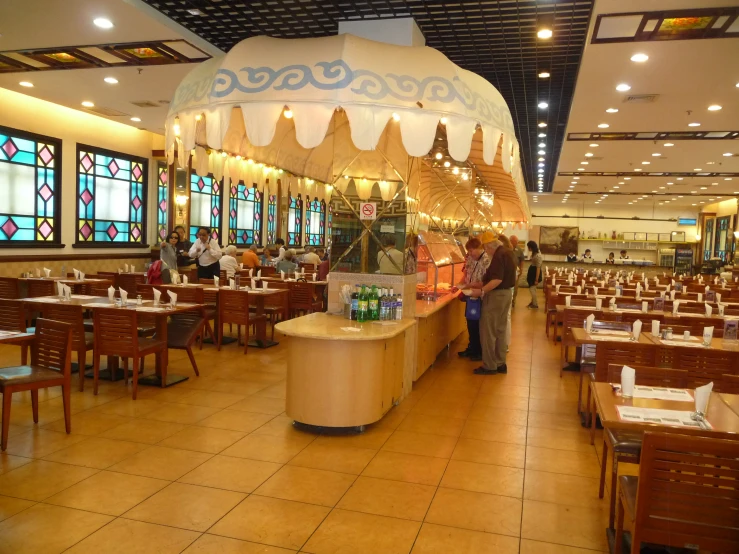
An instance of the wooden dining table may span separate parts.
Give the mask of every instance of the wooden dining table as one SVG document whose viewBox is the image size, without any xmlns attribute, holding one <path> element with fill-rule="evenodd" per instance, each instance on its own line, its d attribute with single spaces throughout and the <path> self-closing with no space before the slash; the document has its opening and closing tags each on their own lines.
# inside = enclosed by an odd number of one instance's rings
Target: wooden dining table
<svg viewBox="0 0 739 554">
<path fill-rule="evenodd" d="M 573 328 L 571 331 L 574 339 L 578 346 L 589 344 L 597 344 L 601 342 L 631 342 L 631 332 L 628 333 L 615 330 L 595 330 L 589 334 L 584 328 Z M 652 340 L 644 335 L 647 334 L 641 331 L 638 342 L 642 344 L 653 344 Z"/>
<path fill-rule="evenodd" d="M 137 305 L 137 301 L 129 299 L 123 309 L 136 310 L 140 315 L 153 316 L 155 321 L 155 328 L 156 336 L 167 343 L 167 328 L 168 318 L 174 314 L 203 309 L 201 304 L 185 303 L 178 302 L 174 308 L 169 304 L 155 306 L 152 300 L 144 300 L 141 306 Z M 63 300 L 56 296 L 37 297 L 24 299 L 24 303 L 37 309 L 44 304 L 57 303 L 76 305 L 92 310 L 103 308 L 115 308 L 116 304 L 111 304 L 107 297 L 99 297 L 84 295 L 72 295 L 71 300 Z M 164 349 L 161 359 L 157 358 L 155 374 L 145 376 L 138 380 L 140 385 L 168 387 L 189 379 L 189 376 L 168 373 L 168 350 Z M 108 356 L 108 368 L 114 372 L 118 369 L 117 356 Z"/>
</svg>

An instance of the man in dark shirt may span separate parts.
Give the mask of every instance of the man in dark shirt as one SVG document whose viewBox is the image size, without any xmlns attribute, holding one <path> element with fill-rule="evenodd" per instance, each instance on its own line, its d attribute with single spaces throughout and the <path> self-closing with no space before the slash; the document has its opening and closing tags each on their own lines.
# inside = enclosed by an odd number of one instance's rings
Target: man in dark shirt
<svg viewBox="0 0 739 554">
<path fill-rule="evenodd" d="M 480 325 L 483 365 L 474 370 L 474 374 L 490 375 L 498 373 L 507 373 L 506 354 L 508 347 L 507 329 L 508 323 L 508 316 L 511 306 L 513 289 L 516 279 L 516 262 L 509 239 L 501 234 L 496 241 L 492 240 L 483 243 L 487 253 L 492 256 L 492 260 L 483 278 L 483 287 L 473 291 L 472 296 L 479 296 L 483 298 L 482 314 Z"/>
</svg>

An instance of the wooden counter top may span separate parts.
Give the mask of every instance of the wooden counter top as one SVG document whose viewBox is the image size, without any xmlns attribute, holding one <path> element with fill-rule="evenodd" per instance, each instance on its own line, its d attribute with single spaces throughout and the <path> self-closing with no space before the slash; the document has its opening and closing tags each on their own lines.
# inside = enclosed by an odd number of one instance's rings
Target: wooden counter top
<svg viewBox="0 0 739 554">
<path fill-rule="evenodd" d="M 322 340 L 349 341 L 370 341 L 388 339 L 396 336 L 416 324 L 415 319 L 405 319 L 389 322 L 369 322 L 361 323 L 349 320 L 341 316 L 324 313 L 315 313 L 281 322 L 276 325 L 276 329 L 285 335 L 297 337 Z M 359 329 L 357 331 L 349 331 L 341 328 Z"/>
<path fill-rule="evenodd" d="M 450 302 L 457 299 L 461 291 L 457 291 L 446 295 L 435 301 L 416 300 L 415 313 L 415 318 L 425 318 L 437 312 L 446 306 Z"/>
</svg>

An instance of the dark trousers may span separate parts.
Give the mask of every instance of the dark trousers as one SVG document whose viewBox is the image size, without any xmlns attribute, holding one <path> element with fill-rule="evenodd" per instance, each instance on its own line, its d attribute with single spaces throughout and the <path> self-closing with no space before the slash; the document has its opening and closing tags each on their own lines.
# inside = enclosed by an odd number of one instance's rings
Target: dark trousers
<svg viewBox="0 0 739 554">
<path fill-rule="evenodd" d="M 482 350 L 481 351 L 480 330 L 480 320 L 475 320 L 467 319 L 467 324 L 469 339 L 468 352 L 473 356 L 481 356 Z"/>
<path fill-rule="evenodd" d="M 198 271 L 198 279 L 212 279 L 220 275 L 220 264 L 217 260 L 216 262 L 210 265 L 206 266 L 198 265 L 197 269 Z"/>
</svg>

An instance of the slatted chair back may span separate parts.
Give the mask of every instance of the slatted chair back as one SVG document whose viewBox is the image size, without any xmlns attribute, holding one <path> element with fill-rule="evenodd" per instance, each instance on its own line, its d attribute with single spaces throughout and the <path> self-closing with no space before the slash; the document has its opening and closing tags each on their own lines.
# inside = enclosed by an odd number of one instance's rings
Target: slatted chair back
<svg viewBox="0 0 739 554">
<path fill-rule="evenodd" d="M 571 306 L 590 307 L 596 307 L 596 300 L 594 299 L 583 298 L 573 297 L 571 300 Z"/>
<path fill-rule="evenodd" d="M 118 288 L 118 273 L 116 272 L 98 271 L 98 276 L 101 278 L 110 279 L 113 287 Z M 110 286 L 112 285 L 107 285 Z"/>
<path fill-rule="evenodd" d="M 689 371 L 685 369 L 676 369 L 655 367 L 635 366 L 629 366 L 635 370 L 635 384 L 643 386 L 686 388 L 688 384 Z M 611 383 L 616 383 L 620 382 L 623 365 L 617 364 L 609 364 L 607 381 Z"/>
<path fill-rule="evenodd" d="M 633 324 L 637 320 L 642 321 L 643 325 L 643 329 L 651 328 L 651 322 L 657 320 L 655 321 L 660 321 L 661 324 L 664 319 L 664 315 L 659 313 L 650 312 L 638 314 L 634 313 L 626 312 L 621 314 L 623 321 Z"/>
<path fill-rule="evenodd" d="M 150 284 L 138 284 L 137 287 L 137 295 L 141 295 L 142 299 L 149 300 L 153 300 L 154 294 L 153 296 L 153 291 L 155 286 Z"/>
<path fill-rule="evenodd" d="M 105 295 L 107 295 L 107 291 L 108 287 L 113 286 L 114 281 L 111 279 L 106 277 L 88 276 L 91 278 L 103 278 L 103 281 L 89 282 L 83 283 L 82 290 L 83 294 L 90 295 L 97 295 L 92 292 L 94 291 L 98 291 L 105 288 Z"/>
<path fill-rule="evenodd" d="M 276 268 L 273 266 L 263 266 L 259 269 L 261 269 L 261 276 L 266 277 L 275 276 L 276 274 Z"/>
<path fill-rule="evenodd" d="M 116 355 L 127 358 L 138 356 L 138 318 L 135 310 L 116 308 L 102 308 L 93 310 L 94 332 L 94 345 L 96 356 Z"/>
<path fill-rule="evenodd" d="M 704 327 L 713 326 L 714 328 L 714 336 L 718 337 L 719 328 L 722 334 L 723 332 L 723 324 L 722 320 L 704 317 L 682 317 L 680 320 L 680 325 L 690 328 L 692 334 L 701 335 L 702 337 Z"/>
<path fill-rule="evenodd" d="M 0 299 L 0 330 L 7 331 L 15 331 L 26 332 L 25 307 L 23 301 L 16 299 Z"/>
<path fill-rule="evenodd" d="M 631 552 L 638 552 L 642 542 L 682 548 L 689 545 L 703 552 L 739 553 L 739 526 L 736 521 L 739 510 L 739 442 L 735 441 L 689 436 L 670 433 L 658 433 L 646 432 L 643 439 L 636 499 L 636 514 L 632 539 L 634 547 Z"/>
<path fill-rule="evenodd" d="M 83 306 L 59 303 L 57 304 L 43 304 L 41 307 L 41 312 L 44 319 L 66 323 L 70 325 L 72 332 L 72 347 L 75 351 L 84 346 L 85 340 L 84 317 L 84 310 Z"/>
<path fill-rule="evenodd" d="M 27 297 L 32 298 L 46 296 L 51 296 L 56 294 L 56 286 L 54 281 L 41 279 L 32 279 L 27 281 Z"/>
<path fill-rule="evenodd" d="M 605 382 L 608 377 L 608 366 L 612 364 L 635 366 L 645 366 L 654 367 L 657 349 L 656 345 L 640 343 L 641 342 L 614 342 L 608 342 L 607 348 L 597 348 L 594 381 L 601 382 Z"/>
<path fill-rule="evenodd" d="M 289 297 L 290 309 L 293 311 L 301 310 L 312 311 L 315 309 L 314 290 L 314 286 L 306 282 L 291 282 L 289 288 Z"/>
<path fill-rule="evenodd" d="M 171 290 L 177 295 L 177 301 L 180 302 L 203 304 L 203 289 L 199 287 L 173 286 L 175 287 L 162 286 L 157 288 L 162 291 L 162 297 L 165 297 L 165 292 Z M 160 299 L 164 303 L 164 298 Z"/>
<path fill-rule="evenodd" d="M 726 393 L 731 394 L 739 395 L 739 375 L 735 374 L 724 374 L 718 382 L 714 385 L 714 391 Z"/>
<path fill-rule="evenodd" d="M 681 304 L 678 308 L 678 313 L 695 314 L 701 314 L 705 313 L 705 308 L 703 305 L 687 304 Z"/>
<path fill-rule="evenodd" d="M 221 289 L 218 307 L 219 320 L 220 324 L 229 323 L 248 326 L 249 322 L 249 298 L 248 291 Z"/>
<path fill-rule="evenodd" d="M 223 269 L 221 269 L 219 273 L 219 279 L 221 284 L 225 284 L 228 283 L 228 278 L 227 271 Z"/>
<path fill-rule="evenodd" d="M 64 375 L 65 379 L 71 379 L 72 327 L 67 323 L 40 318 L 36 320 L 35 339 L 31 351 L 31 364 L 58 371 Z"/>
<path fill-rule="evenodd" d="M 602 321 L 615 322 L 619 322 L 623 321 L 623 314 L 621 313 L 607 310 L 603 310 L 598 318 Z"/>
<path fill-rule="evenodd" d="M 17 278 L 9 277 L 0 277 L 0 299 L 16 299 L 20 297 L 19 288 L 19 283 Z"/>
<path fill-rule="evenodd" d="M 268 287 L 270 288 L 277 289 L 284 289 L 289 290 L 290 288 L 290 282 L 284 281 L 269 281 Z"/>
<path fill-rule="evenodd" d="M 690 369 L 690 380 L 689 387 L 694 388 L 712 382 L 720 381 L 723 375 L 737 373 L 737 353 L 722 350 L 690 347 L 673 347 L 673 367 Z"/>
<path fill-rule="evenodd" d="M 594 310 L 586 310 L 569 308 L 565 308 L 562 314 L 562 333 L 563 341 L 567 341 L 570 346 L 573 342 L 572 329 L 577 328 L 582 328 L 585 320 L 591 313 L 594 314 L 596 319 L 600 318 L 601 312 Z"/>
<path fill-rule="evenodd" d="M 310 263 L 306 263 L 300 262 L 299 264 L 299 268 L 306 273 L 311 273 L 317 270 L 315 264 Z"/>
<path fill-rule="evenodd" d="M 627 322 L 611 321 L 601 320 L 599 321 L 594 321 L 592 326 L 594 330 L 618 330 L 631 332 L 632 328 L 631 324 Z M 585 322 L 583 322 L 583 326 L 585 326 Z"/>
<path fill-rule="evenodd" d="M 577 293 L 577 286 L 575 285 L 572 286 L 568 285 L 560 285 L 558 294 L 563 295 L 561 294 L 570 293 Z M 556 286 L 555 288 L 555 293 L 556 291 Z"/>
<path fill-rule="evenodd" d="M 122 273 L 118 275 L 118 287 L 123 289 L 128 292 L 129 297 L 131 296 L 135 297 L 138 293 L 137 292 L 137 288 L 138 284 L 145 284 L 145 275 L 133 274 Z"/>
</svg>

